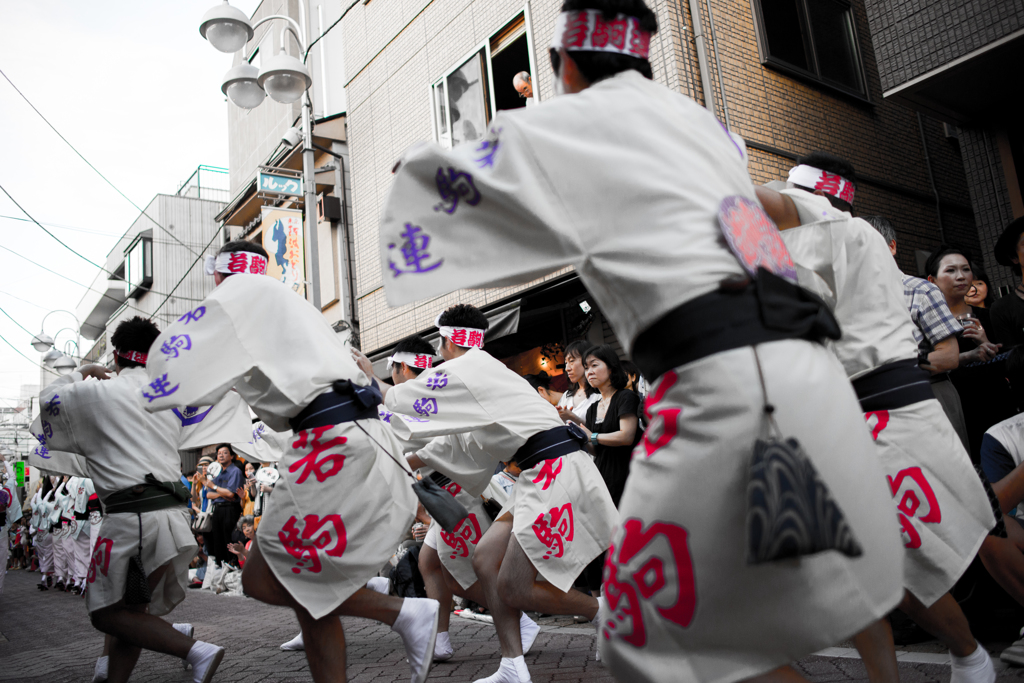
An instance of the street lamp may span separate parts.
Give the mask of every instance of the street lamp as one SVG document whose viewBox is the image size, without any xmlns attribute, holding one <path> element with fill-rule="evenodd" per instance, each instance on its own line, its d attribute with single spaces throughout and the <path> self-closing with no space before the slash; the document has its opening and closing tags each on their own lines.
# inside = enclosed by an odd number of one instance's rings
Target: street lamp
<svg viewBox="0 0 1024 683">
<path fill-rule="evenodd" d="M 53 338 L 40 331 L 40 333 L 34 336 L 32 340 L 31 345 L 36 351 L 42 353 L 53 347 L 54 342 Z"/>
<path fill-rule="evenodd" d="M 57 359 L 63 357 L 63 354 L 55 348 L 50 348 L 43 356 L 42 360 L 46 367 L 52 368 Z"/>
<path fill-rule="evenodd" d="M 58 309 L 48 313 L 42 320 L 40 333 L 32 337 L 31 345 L 37 352 L 44 353 L 42 360 L 45 367 L 52 368 L 61 375 L 67 375 L 77 367 L 77 362 L 70 356 L 69 345 L 74 344 L 76 354 L 81 354 L 80 347 L 80 324 L 76 316 L 69 311 L 62 309 Z M 45 323 L 49 316 L 58 312 L 66 313 L 74 318 L 76 323 L 76 328 L 65 327 L 57 331 L 53 337 L 43 332 Z M 70 339 L 65 342 L 64 353 L 57 349 L 55 343 L 55 337 L 65 330 L 72 331 L 77 335 L 75 340 Z"/>
<path fill-rule="evenodd" d="M 53 367 L 59 375 L 65 376 L 74 371 L 78 365 L 75 360 L 67 356 L 61 355 L 54 363 Z"/>
<path fill-rule="evenodd" d="M 310 244 L 312 292 L 313 303 L 317 309 L 321 309 L 318 227 L 316 221 L 316 203 L 310 94 L 312 79 L 304 63 L 308 55 L 308 36 L 295 20 L 285 15 L 269 15 L 252 24 L 241 11 L 225 2 L 208 11 L 200 24 L 200 33 L 217 49 L 223 52 L 237 52 L 254 36 L 255 28 L 274 20 L 282 20 L 287 23 L 280 33 L 280 46 L 277 54 L 265 60 L 259 70 L 244 60 L 227 72 L 222 80 L 222 91 L 237 107 L 251 109 L 260 105 L 266 95 L 283 104 L 290 104 L 302 98 L 301 122 L 303 147 L 304 214 L 306 234 Z M 303 56 L 302 61 L 285 52 L 286 31 L 293 35 Z M 306 2 L 299 4 L 304 15 L 308 12 Z"/>
</svg>

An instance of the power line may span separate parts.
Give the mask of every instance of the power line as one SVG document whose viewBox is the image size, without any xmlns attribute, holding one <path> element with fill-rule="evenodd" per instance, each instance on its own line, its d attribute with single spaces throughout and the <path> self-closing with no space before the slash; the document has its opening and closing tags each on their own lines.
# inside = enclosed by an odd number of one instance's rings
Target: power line
<svg viewBox="0 0 1024 683">
<path fill-rule="evenodd" d="M 1 69 L 0 73 L 11 86 L 38 115 L 75 153 L 111 187 L 134 207 L 139 211 L 174 240 L 186 248 L 190 253 L 195 254 L 187 245 L 179 240 L 174 234 L 151 217 L 140 207 L 136 204 L 109 180 L 70 143 L 48 120 L 17 87 Z"/>
<path fill-rule="evenodd" d="M 109 237 L 120 238 L 124 237 L 124 233 L 110 233 L 48 222 L 44 222 L 43 224 L 53 228 L 94 235 Z M 6 219 L 24 222 L 35 222 L 23 217 L 17 217 L 0 214 L 0 219 Z M 153 243 L 158 244 L 178 244 L 175 242 L 154 238 L 152 238 Z M 185 244 L 196 247 L 202 246 L 198 243 L 185 242 Z"/>
<path fill-rule="evenodd" d="M 303 60 L 305 62 L 313 46 L 329 33 L 348 13 L 360 0 L 354 0 L 341 14 L 338 19 L 333 22 L 323 33 L 310 43 L 306 50 Z"/>
<path fill-rule="evenodd" d="M 164 300 L 160 303 L 149 317 L 150 321 L 155 317 L 157 313 L 169 299 L 176 289 L 181 285 L 184 280 L 203 256 L 201 255 L 207 251 L 219 234 L 216 230 L 209 241 L 205 246 L 202 253 L 197 257 L 174 286 L 169 294 L 167 294 Z M 182 298 L 186 297 L 178 297 Z"/>
<path fill-rule="evenodd" d="M 46 307 L 40 305 L 21 298 L 6 291 L 0 290 L 0 294 L 4 294 L 22 302 L 45 311 L 51 310 Z"/>
<path fill-rule="evenodd" d="M 4 337 L 0 334 L 0 339 L 13 349 L 17 353 L 34 365 L 45 370 L 49 370 L 41 365 L 36 361 L 30 358 L 24 353 L 10 342 Z"/>
<path fill-rule="evenodd" d="M 22 325 L 2 308 L 0 308 L 0 313 L 2 313 L 13 322 L 20 328 L 34 339 L 35 335 Z"/>
</svg>

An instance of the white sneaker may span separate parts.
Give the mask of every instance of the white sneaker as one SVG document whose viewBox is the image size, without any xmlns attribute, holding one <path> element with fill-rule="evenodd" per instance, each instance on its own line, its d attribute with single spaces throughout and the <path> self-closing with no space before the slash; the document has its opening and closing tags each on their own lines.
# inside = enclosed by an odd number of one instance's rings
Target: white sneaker
<svg viewBox="0 0 1024 683">
<path fill-rule="evenodd" d="M 280 649 L 284 651 L 304 651 L 304 642 L 301 630 L 300 633 L 292 639 L 281 645 Z"/>
<path fill-rule="evenodd" d="M 950 683 L 995 683 L 996 675 L 992 661 L 986 649 L 979 643 L 975 651 L 966 657 L 958 657 L 951 655 L 951 676 Z"/>
<path fill-rule="evenodd" d="M 410 683 L 424 683 L 432 664 L 438 625 L 439 604 L 436 600 L 419 598 L 404 598 L 400 613 L 391 629 L 402 637 L 412 674 Z"/>
<path fill-rule="evenodd" d="M 194 628 L 192 624 L 184 623 L 173 623 L 172 626 L 175 630 L 190 638 L 193 638 Z M 184 670 L 188 670 L 190 665 L 186 658 L 182 660 Z"/>
<path fill-rule="evenodd" d="M 186 658 L 193 668 L 193 683 L 210 683 L 225 653 L 224 648 L 201 641 L 196 641 Z"/>
<path fill-rule="evenodd" d="M 539 632 L 539 625 L 535 622 L 524 612 L 521 614 L 520 625 L 522 650 L 524 655 L 528 653 L 534 643 Z"/>
<path fill-rule="evenodd" d="M 102 656 L 97 659 L 94 671 L 94 676 L 91 683 L 103 683 L 107 682 L 109 658 L 108 656 Z"/>
<path fill-rule="evenodd" d="M 449 631 L 437 633 L 434 649 L 434 653 L 433 658 L 435 662 L 442 662 L 451 659 L 453 655 L 453 648 L 450 640 Z"/>
<path fill-rule="evenodd" d="M 389 595 L 390 580 L 386 577 L 374 577 L 369 580 L 366 585 L 367 588 L 381 594 Z"/>
<path fill-rule="evenodd" d="M 514 658 L 502 658 L 498 671 L 487 678 L 479 679 L 473 683 L 533 683 L 523 656 Z"/>
</svg>

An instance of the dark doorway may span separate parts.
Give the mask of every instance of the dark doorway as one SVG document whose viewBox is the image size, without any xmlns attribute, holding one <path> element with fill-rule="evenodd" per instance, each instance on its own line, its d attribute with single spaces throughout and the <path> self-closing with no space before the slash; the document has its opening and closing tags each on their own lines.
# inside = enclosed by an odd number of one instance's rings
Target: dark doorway
<svg viewBox="0 0 1024 683">
<path fill-rule="evenodd" d="M 526 103 L 525 99 L 521 98 L 513 86 L 513 79 L 516 74 L 523 71 L 530 72 L 530 65 L 527 38 L 525 33 L 491 56 L 491 60 L 496 109 L 500 111 L 524 107 Z"/>
</svg>

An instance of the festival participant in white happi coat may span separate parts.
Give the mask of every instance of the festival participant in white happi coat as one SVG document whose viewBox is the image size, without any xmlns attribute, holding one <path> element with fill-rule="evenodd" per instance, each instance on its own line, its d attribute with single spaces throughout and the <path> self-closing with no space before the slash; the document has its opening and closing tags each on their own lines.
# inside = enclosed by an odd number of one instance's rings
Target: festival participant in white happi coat
<svg viewBox="0 0 1024 683">
<path fill-rule="evenodd" d="M 0 453 L 0 546 L 0 596 L 3 592 L 4 580 L 7 569 L 8 554 L 9 550 L 8 533 L 10 526 L 22 517 L 22 507 L 17 494 L 15 473 L 11 463 L 7 462 L 4 456 Z"/>
<path fill-rule="evenodd" d="M 469 514 L 452 533 L 445 532 L 435 520 L 430 523 L 417 563 L 428 595 L 443 605 L 450 605 L 453 593 L 487 607 L 487 601 L 473 567 L 473 558 L 477 544 L 490 526 L 491 520 L 484 507 L 481 492 L 473 493 L 464 486 L 462 477 L 442 463 L 436 469 L 432 466 L 420 467 L 417 473 L 431 478 L 464 506 Z M 415 380 L 432 367 L 433 348 L 422 338 L 415 336 L 399 342 L 387 363 L 394 387 Z M 472 433 L 447 435 L 429 439 L 415 437 L 408 430 L 398 429 L 411 439 L 402 441 L 406 453 L 415 453 L 424 449 L 452 453 L 451 460 L 468 459 L 468 440 L 473 438 Z M 434 654 L 435 661 L 447 661 L 455 654 L 448 631 L 450 612 L 442 611 Z M 520 630 L 524 654 L 529 651 L 539 631 L 537 624 L 524 613 L 520 619 Z M 420 416 L 388 412 L 386 421 L 393 425 L 400 421 L 420 422 Z M 366 360 L 360 363 L 365 372 L 373 370 Z M 418 459 L 410 464 L 422 465 L 423 461 Z"/>
<path fill-rule="evenodd" d="M 85 591 L 87 583 L 87 572 L 91 556 L 91 523 L 88 508 L 90 496 L 95 495 L 95 488 L 90 478 L 78 478 L 77 484 L 73 490 L 73 506 L 74 522 L 75 526 L 70 537 L 73 543 L 73 559 L 75 588 L 73 592 L 79 594 Z"/>
<path fill-rule="evenodd" d="M 136 316 L 120 323 L 110 338 L 118 376 L 112 378 L 102 365 L 87 365 L 49 385 L 39 396 L 44 410 L 38 437 L 46 448 L 83 455 L 105 513 L 88 572 L 87 604 L 93 626 L 108 636 L 109 661 L 103 656 L 97 662 L 96 679 L 119 683 L 127 680 L 143 648 L 180 657 L 192 666 L 195 683 L 209 683 L 223 656 L 224 648 L 190 638 L 161 618 L 184 599 L 188 565 L 197 550 L 184 505 L 190 494 L 181 483 L 179 449 L 194 447 L 193 439 L 208 443 L 214 439 L 207 429 L 227 435 L 248 431 L 247 413 L 237 396 L 203 412 L 203 418 L 185 417 L 182 411 L 151 415 L 144 408 L 145 398 L 140 392 L 149 388 L 145 368 L 148 351 L 160 332 L 152 322 Z M 217 415 L 227 414 L 226 424 Z"/>
<path fill-rule="evenodd" d="M 440 353 L 446 363 L 400 385 L 384 388 L 386 407 L 404 419 L 391 419 L 392 428 L 405 438 L 434 438 L 408 459 L 411 468 L 429 467 L 450 479 L 474 499 L 485 491 L 499 462 L 515 461 L 523 471 L 508 503 L 482 537 L 473 517 L 463 521 L 446 545 L 455 550 L 461 547 L 459 539 L 477 543 L 471 564 L 479 584 L 452 565 L 452 573 L 463 588 L 479 589 L 494 619 L 503 655 L 498 672 L 483 681 L 530 681 L 524 657 L 523 631 L 533 638 L 532 629 L 524 629 L 520 611 L 530 610 L 597 617 L 598 600 L 572 589 L 573 582 L 588 563 L 606 549 L 618 516 L 591 457 L 582 451 L 583 433 L 562 424 L 554 407 L 538 395 L 529 384 L 483 350 L 487 318 L 473 306 L 461 304 L 442 312 L 437 319 L 441 340 Z M 361 356 L 364 370 L 370 362 Z"/>
<path fill-rule="evenodd" d="M 281 431 L 293 429 L 296 437 L 278 465 L 281 477 L 261 522 L 242 576 L 246 594 L 262 601 L 294 609 L 303 632 L 307 658 L 315 681 L 335 680 L 345 669 L 344 635 L 338 615 L 361 616 L 388 623 L 404 640 L 414 683 L 422 683 L 431 666 L 438 611 L 438 602 L 427 599 L 399 599 L 364 588 L 368 579 L 376 575 L 410 527 L 418 506 L 406 467 L 391 460 L 378 443 L 393 453 L 401 451 L 391 432 L 377 417 L 378 391 L 356 365 L 347 346 L 318 311 L 284 284 L 264 275 L 267 256 L 261 246 L 241 241 L 227 243 L 206 267 L 218 286 L 203 302 L 168 328 L 156 342 L 148 366 L 151 382 L 139 393 L 149 411 L 162 411 L 180 404 L 214 402 L 233 387 L 270 429 Z"/>
<path fill-rule="evenodd" d="M 68 498 L 67 487 L 71 476 L 65 475 L 59 482 L 54 492 L 53 503 L 50 513 L 50 520 L 53 542 L 55 589 L 62 591 L 70 590 L 71 566 L 71 559 L 68 554 L 68 547 L 65 542 L 70 529 L 64 517 Z"/>
<path fill-rule="evenodd" d="M 931 389 L 927 371 L 920 367 L 913 322 L 903 300 L 902 276 L 884 239 L 869 223 L 851 216 L 856 178 L 852 164 L 831 154 L 816 152 L 800 159 L 790 172 L 786 190 L 758 189 L 758 197 L 782 232 L 782 237 L 798 268 L 801 285 L 821 296 L 833 309 L 844 333 L 831 346 L 853 384 L 891 488 L 906 549 L 904 568 L 905 596 L 899 608 L 951 648 L 953 682 L 973 681 L 991 683 L 996 676 L 987 651 L 977 643 L 960 608 L 948 592 L 971 563 L 1001 513 L 993 506 L 968 454 Z"/>
<path fill-rule="evenodd" d="M 748 175 L 745 146 L 700 105 L 650 80 L 649 43 L 657 19 L 641 0 L 570 0 L 558 18 L 551 53 L 558 96 L 536 107 L 498 114 L 481 140 L 448 150 L 426 143 L 404 153 L 384 210 L 380 240 L 389 305 L 397 306 L 463 288 L 519 284 L 572 265 L 633 360 L 652 383 L 646 407 L 652 421 L 634 457 L 619 511 L 622 521 L 608 552 L 600 641 L 602 657 L 619 680 L 730 682 L 764 674 L 795 676 L 787 663 L 850 637 L 891 678 L 893 647 L 880 620 L 902 598 L 902 550 L 885 480 L 844 369 L 818 340 L 839 332 L 827 308 L 784 278 L 794 272 L 776 231 L 768 254 L 757 251 L 766 230 L 743 231 L 764 217 Z M 837 540 L 838 549 L 801 556 L 797 561 L 746 563 L 757 536 L 747 534 L 747 496 L 754 445 L 767 429 L 766 404 L 783 437 L 797 439 L 863 552 Z"/>
<path fill-rule="evenodd" d="M 54 493 L 51 477 L 44 477 L 42 482 L 36 494 L 38 498 L 33 519 L 33 524 L 35 528 L 33 539 L 39 561 L 40 581 L 37 588 L 42 591 L 48 590 L 52 583 L 53 563 L 53 546 L 54 542 L 50 531 L 49 512 L 50 502 Z"/>
</svg>

